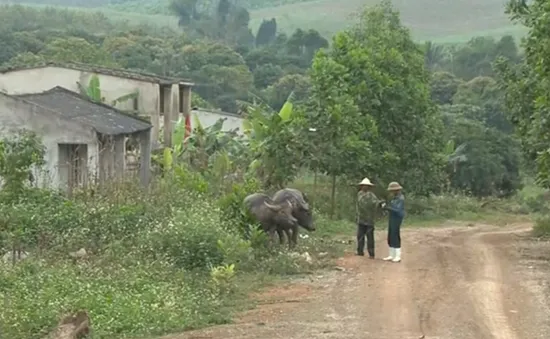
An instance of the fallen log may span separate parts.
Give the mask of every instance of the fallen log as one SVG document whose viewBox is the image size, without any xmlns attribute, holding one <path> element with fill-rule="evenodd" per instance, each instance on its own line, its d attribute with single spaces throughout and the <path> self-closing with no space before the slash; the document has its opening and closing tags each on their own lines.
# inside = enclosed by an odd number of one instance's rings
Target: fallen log
<svg viewBox="0 0 550 339">
<path fill-rule="evenodd" d="M 86 337 L 90 332 L 90 319 L 86 310 L 82 310 L 75 313 L 67 315 L 61 319 L 58 325 L 55 330 L 50 333 L 45 339 L 81 339 Z"/>
</svg>

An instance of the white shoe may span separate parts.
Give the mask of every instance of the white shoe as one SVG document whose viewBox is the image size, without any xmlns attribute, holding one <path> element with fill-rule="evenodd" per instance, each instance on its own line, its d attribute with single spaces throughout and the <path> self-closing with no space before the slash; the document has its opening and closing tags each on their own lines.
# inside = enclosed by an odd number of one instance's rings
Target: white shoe
<svg viewBox="0 0 550 339">
<path fill-rule="evenodd" d="M 401 260 L 401 248 L 397 248 L 393 250 L 395 250 L 395 255 L 393 259 L 392 258 L 392 262 L 400 262 Z"/>
<path fill-rule="evenodd" d="M 382 259 L 385 261 L 392 261 L 394 259 L 395 255 L 395 249 L 390 247 L 389 250 L 389 256 Z"/>
</svg>

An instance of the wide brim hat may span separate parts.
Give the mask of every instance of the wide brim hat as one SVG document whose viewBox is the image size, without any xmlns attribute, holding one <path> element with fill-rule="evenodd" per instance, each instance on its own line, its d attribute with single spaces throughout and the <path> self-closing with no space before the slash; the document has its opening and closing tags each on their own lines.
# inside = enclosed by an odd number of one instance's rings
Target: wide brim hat
<svg viewBox="0 0 550 339">
<path fill-rule="evenodd" d="M 359 186 L 375 186 L 368 178 L 364 178 L 358 185 Z"/>
<path fill-rule="evenodd" d="M 397 182 L 391 182 L 388 186 L 387 190 L 390 191 L 394 191 L 401 190 L 403 187 Z"/>
</svg>

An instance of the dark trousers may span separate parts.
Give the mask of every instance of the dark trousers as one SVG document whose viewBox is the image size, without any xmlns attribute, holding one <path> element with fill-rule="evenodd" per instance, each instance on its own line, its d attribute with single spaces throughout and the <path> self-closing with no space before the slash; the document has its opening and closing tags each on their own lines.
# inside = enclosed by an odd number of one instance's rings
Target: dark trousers
<svg viewBox="0 0 550 339">
<path fill-rule="evenodd" d="M 401 248 L 400 227 L 400 223 L 398 224 L 393 224 L 392 226 L 391 222 L 388 228 L 388 235 L 387 239 L 389 247 L 394 248 Z"/>
<path fill-rule="evenodd" d="M 357 227 L 357 254 L 364 255 L 365 239 L 365 235 L 367 239 L 367 250 L 370 257 L 374 257 L 375 254 L 374 249 L 375 245 L 374 238 L 374 225 L 369 225 L 360 223 Z"/>
</svg>

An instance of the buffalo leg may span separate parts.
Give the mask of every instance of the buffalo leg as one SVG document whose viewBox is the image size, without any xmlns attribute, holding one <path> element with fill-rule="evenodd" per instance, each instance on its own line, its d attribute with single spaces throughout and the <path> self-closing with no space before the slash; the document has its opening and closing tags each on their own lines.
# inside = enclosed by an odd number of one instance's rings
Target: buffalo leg
<svg viewBox="0 0 550 339">
<path fill-rule="evenodd" d="M 298 226 L 296 226 L 292 228 L 292 238 L 291 242 L 290 240 L 288 241 L 292 243 L 291 247 L 292 246 L 293 247 L 297 245 L 297 240 L 299 231 Z"/>
<path fill-rule="evenodd" d="M 277 229 L 276 231 L 279 237 L 280 245 L 283 245 L 284 243 L 284 237 L 283 230 L 282 230 L 278 228 Z M 289 239 L 291 238 L 286 238 Z M 286 230 L 285 231 L 286 233 Z"/>
<path fill-rule="evenodd" d="M 270 245 L 271 248 L 275 242 L 275 236 L 276 230 L 272 228 L 268 230 L 269 239 Z"/>
<path fill-rule="evenodd" d="M 293 244 L 291 230 L 287 229 L 286 229 L 284 231 L 286 235 L 288 242 L 289 248 L 292 248 L 293 246 Z"/>
</svg>

